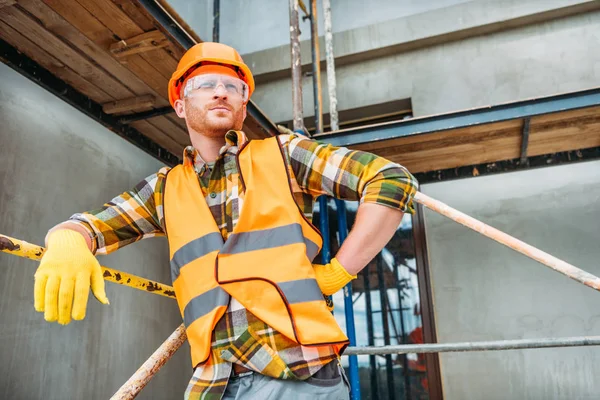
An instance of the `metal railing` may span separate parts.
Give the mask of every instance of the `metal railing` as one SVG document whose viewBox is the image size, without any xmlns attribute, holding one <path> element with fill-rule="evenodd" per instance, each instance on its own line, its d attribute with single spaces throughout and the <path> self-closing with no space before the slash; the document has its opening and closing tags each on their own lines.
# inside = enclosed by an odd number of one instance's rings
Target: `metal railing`
<svg viewBox="0 0 600 400">
<path fill-rule="evenodd" d="M 357 347 L 352 346 L 347 348 L 344 355 L 353 358 L 357 355 L 421 353 L 471 351 L 511 350 L 553 347 L 588 346 L 600 345 L 600 337 L 596 336 L 586 337 L 577 337 L 511 340 L 438 344 L 424 344 Z M 600 290 L 600 278 L 580 269 L 506 234 L 419 192 L 414 197 L 415 201 L 443 215 L 509 247 L 589 287 Z M 181 324 L 175 331 L 115 394 L 111 399 L 133 399 L 179 348 L 186 339 L 185 327 Z M 176 298 L 171 286 L 102 266 L 105 280 L 166 297 Z M 39 261 L 45 252 L 43 247 L 0 234 L 0 251 Z M 345 295 L 347 322 L 347 334 L 349 338 L 355 337 L 352 313 L 353 308 L 351 295 Z M 341 233 L 341 241 L 346 237 L 342 232 L 347 232 L 345 212 L 338 212 L 338 226 Z M 327 218 L 327 204 L 320 201 L 320 218 Z M 359 393 L 357 376 L 351 384 L 353 394 Z M 324 243 L 324 249 L 329 252 L 329 243 Z M 329 236 L 324 236 L 324 242 L 328 242 Z M 339 210 L 343 207 L 338 203 Z M 354 339 L 352 345 L 356 343 Z"/>
</svg>

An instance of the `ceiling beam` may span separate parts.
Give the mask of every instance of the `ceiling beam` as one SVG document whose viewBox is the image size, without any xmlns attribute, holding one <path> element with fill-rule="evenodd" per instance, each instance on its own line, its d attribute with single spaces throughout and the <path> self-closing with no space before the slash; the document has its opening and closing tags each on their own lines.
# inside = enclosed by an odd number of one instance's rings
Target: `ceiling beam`
<svg viewBox="0 0 600 400">
<path fill-rule="evenodd" d="M 0 59 L 7 65 L 32 81 L 55 95 L 78 110 L 152 156 L 172 167 L 180 162 L 179 158 L 137 130 L 130 126 L 121 123 L 114 117 L 104 112 L 102 105 L 94 101 L 68 84 L 16 49 L 0 38 Z"/>
<path fill-rule="evenodd" d="M 461 128 L 529 117 L 595 106 L 600 106 L 600 87 L 594 89 L 504 104 L 473 109 L 445 114 L 414 118 L 396 122 L 379 124 L 327 133 L 313 136 L 317 140 L 337 146 L 349 146 L 366 143 L 370 143 L 410 136 L 419 135 Z"/>
</svg>

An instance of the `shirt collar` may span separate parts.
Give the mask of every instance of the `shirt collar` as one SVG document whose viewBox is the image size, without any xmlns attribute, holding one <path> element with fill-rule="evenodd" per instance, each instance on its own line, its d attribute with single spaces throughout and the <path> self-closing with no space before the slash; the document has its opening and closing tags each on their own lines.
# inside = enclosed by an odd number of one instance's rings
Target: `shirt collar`
<svg viewBox="0 0 600 400">
<path fill-rule="evenodd" d="M 234 155 L 237 154 L 239 148 L 249 141 L 244 132 L 240 131 L 230 130 L 225 135 L 226 144 L 219 150 L 219 158 L 226 154 L 230 154 Z M 190 145 L 185 148 L 183 155 L 184 164 L 193 165 L 198 169 L 207 164 L 202 158 L 198 150 Z"/>
</svg>

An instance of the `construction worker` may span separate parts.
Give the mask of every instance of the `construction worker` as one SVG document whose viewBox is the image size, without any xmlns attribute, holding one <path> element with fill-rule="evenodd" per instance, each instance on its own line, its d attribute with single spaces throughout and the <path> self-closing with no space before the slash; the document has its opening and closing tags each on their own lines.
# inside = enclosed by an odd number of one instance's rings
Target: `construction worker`
<svg viewBox="0 0 600 400">
<path fill-rule="evenodd" d="M 44 313 L 46 321 L 64 324 L 84 318 L 90 288 L 100 303 L 109 304 L 96 254 L 107 254 L 136 241 L 153 236 L 168 236 L 173 284 L 191 348 L 193 375 L 184 396 L 190 399 L 253 399 L 272 398 L 349 399 L 349 387 L 338 359 L 349 342 L 326 306 L 323 295 L 331 295 L 346 285 L 384 247 L 398 227 L 404 212 L 412 212 L 412 199 L 418 183 L 405 168 L 372 154 L 324 145 L 298 134 L 283 134 L 273 138 L 249 141 L 241 130 L 254 84 L 252 73 L 235 49 L 219 43 L 200 43 L 185 52 L 169 83 L 169 100 L 178 116 L 185 119 L 192 145 L 185 148 L 182 165 L 163 169 L 141 181 L 135 188 L 120 195 L 97 210 L 77 214 L 51 229 L 47 236 L 47 250 L 35 275 L 35 310 Z M 311 223 L 313 200 L 321 194 L 360 202 L 354 226 L 330 265 L 311 264 L 321 247 L 323 238 Z"/>
</svg>

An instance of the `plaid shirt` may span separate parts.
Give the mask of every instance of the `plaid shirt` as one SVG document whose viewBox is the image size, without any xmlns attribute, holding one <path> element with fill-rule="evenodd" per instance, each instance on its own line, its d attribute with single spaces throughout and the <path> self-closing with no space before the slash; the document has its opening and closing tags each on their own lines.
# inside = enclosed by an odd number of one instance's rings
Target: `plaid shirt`
<svg viewBox="0 0 600 400">
<path fill-rule="evenodd" d="M 314 199 L 323 194 L 342 199 L 376 203 L 407 212 L 413 212 L 412 199 L 417 189 L 417 180 L 403 167 L 369 153 L 325 145 L 299 135 L 279 135 L 286 159 L 295 200 L 306 217 L 311 220 Z M 186 392 L 186 399 L 220 399 L 226 387 L 232 368 L 232 362 L 240 363 L 252 370 L 280 379 L 306 379 L 336 357 L 331 346 L 307 347 L 299 345 L 270 327 L 247 310 L 236 299 L 231 299 L 227 311 L 213 330 L 211 358 L 196 368 Z M 162 168 L 159 172 L 144 179 L 132 190 L 118 196 L 98 210 L 73 215 L 69 221 L 79 223 L 87 229 L 91 237 L 95 254 L 107 254 L 136 241 L 153 236 L 164 236 L 163 192 L 168 168 Z M 237 223 L 241 210 L 244 196 L 243 189 L 237 186 L 239 173 L 235 157 L 240 146 L 249 139 L 241 132 L 231 131 L 226 134 L 226 145 L 220 150 L 220 155 L 214 163 L 205 163 L 192 146 L 185 148 L 184 155 L 192 160 L 206 201 L 224 239 L 230 235 Z"/>
</svg>

